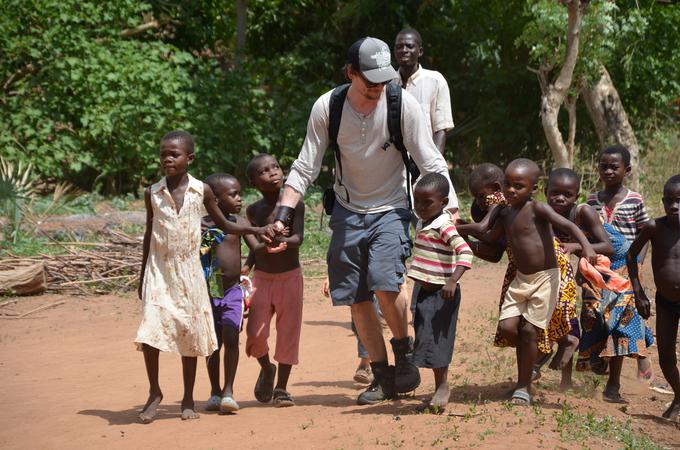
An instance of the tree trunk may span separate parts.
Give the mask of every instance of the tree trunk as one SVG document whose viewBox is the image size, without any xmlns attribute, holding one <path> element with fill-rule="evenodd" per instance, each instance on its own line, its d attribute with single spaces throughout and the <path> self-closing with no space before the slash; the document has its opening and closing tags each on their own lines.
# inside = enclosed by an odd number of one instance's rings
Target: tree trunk
<svg viewBox="0 0 680 450">
<path fill-rule="evenodd" d="M 568 11 L 567 44 L 564 62 L 558 76 L 554 82 L 544 87 L 541 102 L 541 109 L 540 116 L 546 139 L 553 155 L 555 167 L 571 167 L 570 154 L 558 126 L 558 116 L 561 106 L 564 102 L 569 88 L 572 82 L 574 69 L 578 58 L 579 39 L 585 1 L 583 8 L 580 0 L 563 1 L 567 5 Z M 547 78 L 548 68 L 543 68 L 538 70 L 543 72 L 542 77 Z"/>
<path fill-rule="evenodd" d="M 601 148 L 618 144 L 625 146 L 631 154 L 631 164 L 630 187 L 635 190 L 639 189 L 640 162 L 639 157 L 639 145 L 617 91 L 606 68 L 603 65 L 601 76 L 595 85 L 591 87 L 586 86 L 582 90 L 581 95 L 586 105 L 587 110 L 595 128 Z"/>
<path fill-rule="evenodd" d="M 573 168 L 574 158 L 577 148 L 575 141 L 577 117 L 576 112 L 576 106 L 578 98 L 578 93 L 566 96 L 564 104 L 568 114 L 568 137 L 566 145 L 568 165 L 569 168 Z"/>
<path fill-rule="evenodd" d="M 246 41 L 247 23 L 247 0 L 236 0 L 237 25 L 236 34 L 236 45 L 237 55 L 241 55 L 244 50 Z"/>
</svg>

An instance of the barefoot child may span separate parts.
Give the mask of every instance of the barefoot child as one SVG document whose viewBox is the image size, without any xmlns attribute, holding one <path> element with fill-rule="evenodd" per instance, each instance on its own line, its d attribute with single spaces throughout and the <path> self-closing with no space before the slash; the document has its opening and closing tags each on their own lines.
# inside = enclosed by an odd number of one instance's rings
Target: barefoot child
<svg viewBox="0 0 680 450">
<path fill-rule="evenodd" d="M 233 397 L 233 385 L 238 365 L 239 353 L 239 334 L 242 324 L 244 309 L 244 299 L 242 287 L 240 283 L 241 255 L 240 236 L 226 233 L 216 227 L 209 215 L 203 218 L 203 230 L 201 252 L 201 260 L 210 296 L 218 349 L 206 359 L 211 388 L 211 393 L 205 410 L 226 413 L 238 412 L 239 406 Z M 239 181 L 231 175 L 218 173 L 206 177 L 205 182 L 212 190 L 215 195 L 218 207 L 229 221 L 247 226 L 247 220 L 234 215 L 241 211 L 241 187 Z M 220 349 L 223 345 L 225 350 L 223 361 L 225 378 L 224 387 L 220 387 Z"/>
<path fill-rule="evenodd" d="M 258 233 L 273 232 L 269 229 L 238 225 L 227 221 L 217 206 L 214 195 L 210 187 L 189 175 L 186 170 L 195 159 L 193 137 L 185 131 L 174 131 L 165 135 L 160 141 L 160 162 L 166 177 L 145 190 L 145 201 L 147 216 L 143 248 L 143 257 L 138 296 L 144 302 L 142 320 L 135 340 L 138 350 L 143 351 L 147 374 L 150 384 L 149 397 L 139 417 L 144 424 L 151 422 L 163 397 L 158 378 L 159 351 L 173 352 L 182 356 L 184 395 L 181 405 L 181 418 L 185 420 L 199 418 L 194 408 L 193 391 L 198 356 L 209 356 L 217 347 L 211 309 L 198 255 L 201 241 L 201 211 L 204 206 L 219 228 L 231 233 Z"/>
<path fill-rule="evenodd" d="M 414 352 L 412 362 L 418 367 L 430 368 L 434 371 L 435 391 L 430 402 L 431 406 L 438 410 L 444 409 L 448 403 L 450 394 L 447 380 L 448 368 L 452 358 L 460 300 L 460 289 L 458 282 L 464 272 L 471 267 L 473 255 L 467 243 L 458 233 L 450 215 L 443 211 L 448 203 L 449 183 L 445 177 L 437 173 L 430 173 L 420 179 L 414 189 L 414 209 L 420 219 L 418 223 L 412 263 L 407 275 L 418 284 L 414 322 L 415 334 Z"/>
<path fill-rule="evenodd" d="M 651 365 L 647 359 L 647 347 L 653 343 L 653 335 L 635 308 L 634 294 L 632 290 L 620 293 L 605 289 L 584 289 L 581 315 L 582 337 L 579 350 L 577 369 L 582 370 L 590 366 L 595 373 L 605 374 L 608 360 L 609 376 L 603 395 L 605 401 L 617 403 L 625 402 L 620 394 L 620 377 L 624 356 L 638 359 L 638 373 L 641 378 L 652 379 Z M 627 277 L 625 256 L 631 243 L 640 233 L 643 227 L 649 220 L 641 195 L 626 188 L 623 183 L 630 170 L 630 154 L 624 146 L 612 146 L 602 151 L 598 158 L 598 171 L 605 190 L 589 195 L 587 203 L 596 210 L 604 223 L 615 251 L 611 258 L 611 269 L 623 277 Z"/>
<path fill-rule="evenodd" d="M 561 276 L 554 250 L 553 235 L 551 225 L 568 232 L 582 246 L 584 256 L 594 262 L 595 254 L 583 233 L 572 223 L 556 213 L 547 205 L 536 201 L 531 197 L 536 191 L 540 170 L 534 161 L 526 159 L 516 159 L 509 164 L 505 171 L 504 194 L 509 206 L 502 210 L 490 233 L 486 236 L 487 240 L 499 239 L 503 233 L 512 253 L 516 268 L 516 274 L 507 291 L 500 311 L 499 324 L 501 335 L 517 347 L 518 367 L 518 382 L 512 397 L 514 404 L 529 405 L 532 399 L 529 393 L 533 367 L 538 355 L 537 337 L 539 330 L 547 329 L 558 300 Z M 474 230 L 475 226 L 466 225 L 458 228 L 470 227 Z"/>
<path fill-rule="evenodd" d="M 288 237 L 277 237 L 279 244 L 276 253 L 271 253 L 268 246 L 251 236 L 245 237 L 255 261 L 253 278 L 254 292 L 251 302 L 247 328 L 246 354 L 257 359 L 261 367 L 254 392 L 258 402 L 267 403 L 273 398 L 274 406 L 279 407 L 293 406 L 294 402 L 287 390 L 287 384 L 292 366 L 298 363 L 299 342 L 302 318 L 303 282 L 299 259 L 299 248 L 303 241 L 304 217 L 304 205 L 301 200 L 296 206 Z M 274 157 L 267 154 L 256 155 L 249 163 L 246 172 L 251 184 L 262 194 L 262 198 L 247 208 L 247 218 L 253 225 L 262 226 L 272 223 L 284 178 L 283 171 Z M 274 358 L 279 363 L 278 378 L 274 384 L 277 368 L 270 362 L 268 342 L 270 323 L 275 312 L 277 336 Z"/>
<path fill-rule="evenodd" d="M 546 196 L 548 205 L 558 214 L 577 225 L 587 237 L 595 252 L 607 256 L 611 256 L 613 252 L 612 246 L 595 210 L 584 204 L 576 205 L 580 188 L 580 178 L 577 173 L 570 169 L 560 168 L 552 171 L 549 176 L 546 188 Z M 560 387 L 565 390 L 572 386 L 573 355 L 579 346 L 580 330 L 576 309 L 576 297 L 568 307 L 567 317 L 570 321 L 571 331 L 557 341 L 558 345 L 558 350 L 549 367 L 554 370 L 562 370 Z M 554 229 L 554 234 L 567 254 L 573 253 L 580 257 L 582 249 L 579 243 L 574 241 L 569 235 L 562 232 L 558 229 Z"/>
<path fill-rule="evenodd" d="M 648 318 L 650 314 L 650 303 L 641 284 L 638 273 L 637 257 L 648 240 L 652 245 L 652 266 L 656 290 L 656 332 L 660 366 L 664 375 L 674 392 L 674 398 L 669 407 L 662 416 L 667 419 L 677 422 L 680 415 L 680 377 L 677 365 L 676 344 L 680 313 L 680 174 L 671 177 L 664 186 L 663 203 L 666 215 L 649 222 L 630 247 L 626 260 L 635 295 L 636 304 L 641 317 Z"/>
</svg>

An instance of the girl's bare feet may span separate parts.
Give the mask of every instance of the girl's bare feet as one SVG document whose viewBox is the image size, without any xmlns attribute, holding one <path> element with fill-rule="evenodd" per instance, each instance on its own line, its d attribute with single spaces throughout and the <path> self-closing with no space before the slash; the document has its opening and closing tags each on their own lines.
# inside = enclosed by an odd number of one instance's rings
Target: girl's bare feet
<svg viewBox="0 0 680 450">
<path fill-rule="evenodd" d="M 158 392 L 154 393 L 150 393 L 149 397 L 147 401 L 139 415 L 140 420 L 144 423 L 147 424 L 152 422 L 157 413 L 157 407 L 161 402 L 163 398 L 162 392 Z"/>
<path fill-rule="evenodd" d="M 194 404 L 193 400 L 189 401 L 182 401 L 181 408 L 181 419 L 184 420 L 197 419 L 201 416 L 194 410 Z"/>
</svg>

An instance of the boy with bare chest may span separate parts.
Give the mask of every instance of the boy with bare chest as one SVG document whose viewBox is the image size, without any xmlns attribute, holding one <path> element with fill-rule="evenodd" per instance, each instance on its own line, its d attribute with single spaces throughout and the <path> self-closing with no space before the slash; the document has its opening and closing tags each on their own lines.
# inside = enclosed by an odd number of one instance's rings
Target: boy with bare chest
<svg viewBox="0 0 680 450">
<path fill-rule="evenodd" d="M 677 365 L 676 344 L 680 316 L 680 174 L 669 178 L 664 187 L 663 205 L 666 215 L 648 222 L 630 248 L 626 258 L 631 281 L 635 295 L 636 306 L 641 316 L 646 319 L 650 316 L 650 303 L 641 284 L 638 271 L 637 257 L 647 242 L 651 240 L 652 250 L 652 266 L 656 290 L 656 332 L 660 366 L 666 379 L 673 389 L 675 396 L 670 406 L 661 416 L 676 422 L 680 416 L 680 376 Z"/>
<path fill-rule="evenodd" d="M 254 392 L 258 402 L 267 403 L 273 398 L 274 407 L 294 406 L 294 402 L 287 390 L 288 379 L 293 365 L 298 364 L 299 341 L 302 320 L 303 282 L 299 259 L 299 248 L 303 241 L 304 219 L 304 204 L 300 200 L 294 209 L 288 236 L 279 236 L 270 246 L 256 238 L 246 240 L 254 259 L 254 271 L 253 278 L 254 292 L 251 302 L 247 328 L 246 354 L 258 359 L 261 369 Z M 262 198 L 248 207 L 245 214 L 251 223 L 272 224 L 284 178 L 284 174 L 276 159 L 269 154 L 259 154 L 252 159 L 246 169 L 251 184 L 262 194 Z M 278 367 L 270 362 L 268 342 L 270 323 L 275 312 L 277 335 L 274 359 L 279 363 L 277 383 L 273 386 Z"/>
<path fill-rule="evenodd" d="M 596 255 L 584 234 L 571 222 L 558 214 L 546 204 L 535 201 L 531 196 L 536 192 L 540 169 L 533 161 L 526 159 L 516 159 L 508 165 L 505 172 L 504 195 L 509 205 L 501 210 L 492 228 L 484 237 L 486 241 L 499 240 L 503 234 L 512 252 L 517 272 L 505 295 L 499 318 L 499 332 L 517 348 L 518 368 L 518 381 L 512 399 L 514 404 L 529 405 L 532 399 L 529 393 L 533 366 L 538 354 L 537 339 L 538 330 L 547 328 L 558 298 L 560 285 L 560 274 L 553 246 L 553 235 L 551 225 L 563 230 L 582 246 L 583 256 L 594 262 Z M 479 224 L 458 226 L 460 233 L 480 234 Z"/>
</svg>

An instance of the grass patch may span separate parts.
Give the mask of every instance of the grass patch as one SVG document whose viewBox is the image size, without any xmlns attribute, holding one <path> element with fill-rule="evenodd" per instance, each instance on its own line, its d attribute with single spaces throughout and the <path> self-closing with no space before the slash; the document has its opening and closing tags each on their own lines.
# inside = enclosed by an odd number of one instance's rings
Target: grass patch
<svg viewBox="0 0 680 450">
<path fill-rule="evenodd" d="M 30 236 L 23 233 L 19 233 L 16 243 L 9 241 L 0 241 L 0 258 L 7 258 L 15 256 L 24 257 L 38 257 L 38 253 L 53 255 L 61 254 L 65 252 L 60 246 L 52 245 L 48 245 L 49 240 L 45 238 L 41 237 Z"/>
<path fill-rule="evenodd" d="M 595 438 L 609 441 L 613 440 L 620 443 L 625 449 L 662 449 L 646 436 L 633 431 L 630 421 L 623 422 L 615 419 L 610 416 L 596 417 L 591 411 L 585 414 L 577 413 L 569 404 L 564 403 L 561 410 L 553 414 L 561 442 L 578 443 L 586 447 L 588 442 Z"/>
</svg>

